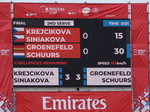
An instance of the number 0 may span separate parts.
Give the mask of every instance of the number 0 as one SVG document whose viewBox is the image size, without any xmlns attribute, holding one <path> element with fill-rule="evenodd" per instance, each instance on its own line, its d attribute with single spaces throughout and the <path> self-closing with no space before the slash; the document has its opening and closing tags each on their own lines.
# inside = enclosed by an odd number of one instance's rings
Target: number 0
<svg viewBox="0 0 150 112">
<path fill-rule="evenodd" d="M 86 33 L 83 33 L 83 38 L 86 39 L 88 38 L 88 33 L 84 32 Z"/>
<path fill-rule="evenodd" d="M 89 52 L 87 48 L 84 48 L 83 50 L 83 54 L 88 54 L 88 52 Z"/>
</svg>

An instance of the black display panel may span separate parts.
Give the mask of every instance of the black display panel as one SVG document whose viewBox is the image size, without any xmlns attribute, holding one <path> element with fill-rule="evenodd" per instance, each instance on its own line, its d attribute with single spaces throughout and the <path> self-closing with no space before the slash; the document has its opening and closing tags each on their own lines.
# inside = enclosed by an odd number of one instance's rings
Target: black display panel
<svg viewBox="0 0 150 112">
<path fill-rule="evenodd" d="M 14 86 L 51 86 L 74 87 L 99 86 L 131 86 L 131 73 L 130 50 L 130 20 L 126 19 L 62 19 L 27 19 L 13 18 L 13 64 Z"/>
</svg>

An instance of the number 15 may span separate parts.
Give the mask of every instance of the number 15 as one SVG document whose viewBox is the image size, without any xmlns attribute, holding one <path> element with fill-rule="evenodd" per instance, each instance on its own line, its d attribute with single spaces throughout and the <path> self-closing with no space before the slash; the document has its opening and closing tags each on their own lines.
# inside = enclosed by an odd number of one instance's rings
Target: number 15
<svg viewBox="0 0 150 112">
<path fill-rule="evenodd" d="M 116 39 L 123 39 L 123 33 L 121 32 L 117 33 L 115 33 Z"/>
</svg>

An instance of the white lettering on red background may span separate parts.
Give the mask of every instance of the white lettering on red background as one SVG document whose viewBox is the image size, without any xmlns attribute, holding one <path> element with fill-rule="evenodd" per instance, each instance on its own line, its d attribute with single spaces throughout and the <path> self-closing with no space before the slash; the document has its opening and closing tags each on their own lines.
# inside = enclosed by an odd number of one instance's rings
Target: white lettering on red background
<svg viewBox="0 0 150 112">
<path fill-rule="evenodd" d="M 74 99 L 70 97 L 72 96 L 68 96 L 68 98 L 66 99 L 54 99 L 51 97 L 42 97 L 42 104 L 43 110 L 89 110 L 93 109 L 97 110 L 102 109 L 100 110 L 106 109 L 107 105 L 106 103 L 106 99 L 93 99 L 89 97 L 90 98 L 84 99 Z"/>
</svg>

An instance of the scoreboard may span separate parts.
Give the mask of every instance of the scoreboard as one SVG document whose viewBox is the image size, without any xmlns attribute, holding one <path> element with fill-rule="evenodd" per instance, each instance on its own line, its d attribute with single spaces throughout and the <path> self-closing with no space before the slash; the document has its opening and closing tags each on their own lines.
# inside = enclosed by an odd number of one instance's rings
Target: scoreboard
<svg viewBox="0 0 150 112">
<path fill-rule="evenodd" d="M 12 22 L 13 26 L 13 32 L 12 36 L 13 38 L 13 78 L 14 86 L 44 86 L 75 87 L 98 86 L 131 86 L 131 74 L 130 39 L 130 19 L 32 19 L 14 18 Z"/>
</svg>

